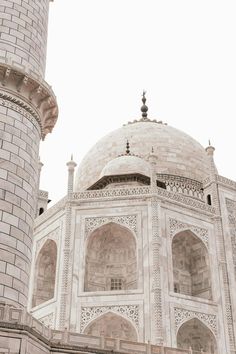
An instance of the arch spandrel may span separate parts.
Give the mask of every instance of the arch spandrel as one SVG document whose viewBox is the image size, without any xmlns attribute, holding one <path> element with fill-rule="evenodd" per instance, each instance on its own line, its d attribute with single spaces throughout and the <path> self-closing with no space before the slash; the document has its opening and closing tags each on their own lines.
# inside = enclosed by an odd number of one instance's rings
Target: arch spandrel
<svg viewBox="0 0 236 354">
<path fill-rule="evenodd" d="M 94 336 L 116 338 L 133 341 L 137 341 L 138 337 L 137 330 L 130 321 L 122 316 L 118 315 L 111 311 L 101 315 L 95 319 L 88 323 L 83 332 L 85 334 Z"/>
<path fill-rule="evenodd" d="M 186 223 L 176 219 L 171 218 L 169 219 L 170 235 L 171 239 L 173 239 L 177 234 L 181 232 L 188 231 L 192 233 L 193 235 L 194 236 L 199 238 L 205 245 L 208 250 L 209 248 L 209 242 L 208 229 L 197 226 L 192 224 Z"/>
<path fill-rule="evenodd" d="M 208 354 L 217 354 L 217 346 L 215 334 L 206 324 L 196 317 L 194 316 L 187 320 L 180 325 L 177 334 L 177 347 L 181 349 L 187 349 L 191 348 L 193 354 L 200 354 L 202 351 Z"/>
<path fill-rule="evenodd" d="M 136 214 L 133 214 L 129 215 L 109 216 L 90 217 L 86 217 L 85 220 L 85 239 L 88 239 L 93 232 L 100 227 L 110 223 L 114 223 L 124 227 L 128 229 L 134 236 L 136 239 L 137 237 L 137 216 Z"/>
</svg>

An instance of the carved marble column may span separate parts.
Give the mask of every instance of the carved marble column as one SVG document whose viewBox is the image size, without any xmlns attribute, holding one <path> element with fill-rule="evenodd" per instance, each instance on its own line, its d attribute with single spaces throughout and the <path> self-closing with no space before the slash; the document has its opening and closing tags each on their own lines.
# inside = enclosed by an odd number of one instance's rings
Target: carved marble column
<svg viewBox="0 0 236 354">
<path fill-rule="evenodd" d="M 71 161 L 67 162 L 68 172 L 67 200 L 66 206 L 65 223 L 65 235 L 63 249 L 63 261 L 62 259 L 63 264 L 62 283 L 60 303 L 60 307 L 59 326 L 60 329 L 65 329 L 65 328 L 69 329 L 69 316 L 71 297 L 71 286 L 72 286 L 71 282 L 72 276 L 71 272 L 72 268 L 72 252 L 71 248 L 72 244 L 71 236 L 71 220 L 72 216 L 71 197 L 71 193 L 73 192 L 74 176 L 74 170 L 77 165 L 76 164 L 71 156 Z"/>
<path fill-rule="evenodd" d="M 163 344 L 162 311 L 162 298 L 161 283 L 160 260 L 160 254 L 161 240 L 159 230 L 159 206 L 158 199 L 154 196 L 151 201 L 152 217 L 152 243 L 153 265 L 153 280 L 152 289 L 154 302 L 153 305 L 153 310 L 154 338 L 155 344 L 161 345 Z"/>
<path fill-rule="evenodd" d="M 209 175 L 209 186 L 211 190 L 212 198 L 212 203 L 215 208 L 217 216 L 214 219 L 214 223 L 215 233 L 217 245 L 219 264 L 220 278 L 222 289 L 222 301 L 223 313 L 225 320 L 226 325 L 227 333 L 225 333 L 227 340 L 229 344 L 229 349 L 231 354 L 236 354 L 236 339 L 235 334 L 236 328 L 234 328 L 235 315 L 233 314 L 232 307 L 232 300 L 228 274 L 229 270 L 227 264 L 225 244 L 220 203 L 219 192 L 217 181 L 217 171 L 215 166 L 213 157 L 214 149 L 211 145 L 206 150 L 209 157 L 211 163 L 211 167 Z"/>
</svg>

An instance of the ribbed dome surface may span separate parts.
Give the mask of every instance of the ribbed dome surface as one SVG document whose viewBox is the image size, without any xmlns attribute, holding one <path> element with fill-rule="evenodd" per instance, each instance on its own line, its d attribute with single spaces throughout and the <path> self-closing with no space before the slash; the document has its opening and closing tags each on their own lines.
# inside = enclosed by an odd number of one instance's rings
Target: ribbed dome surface
<svg viewBox="0 0 236 354">
<path fill-rule="evenodd" d="M 152 146 L 157 156 L 157 163 L 156 172 L 175 175 L 190 178 L 200 182 L 207 177 L 207 173 L 209 169 L 209 164 L 207 155 L 205 149 L 195 140 L 185 133 L 167 125 L 153 122 L 138 122 L 126 125 L 110 133 L 97 142 L 91 150 L 87 154 L 82 161 L 77 172 L 75 186 L 75 190 L 85 190 L 95 183 L 101 177 L 101 173 L 109 161 L 113 160 L 121 154 L 125 152 L 125 146 L 127 139 L 129 140 L 131 153 L 139 156 L 145 160 L 151 152 Z"/>
</svg>

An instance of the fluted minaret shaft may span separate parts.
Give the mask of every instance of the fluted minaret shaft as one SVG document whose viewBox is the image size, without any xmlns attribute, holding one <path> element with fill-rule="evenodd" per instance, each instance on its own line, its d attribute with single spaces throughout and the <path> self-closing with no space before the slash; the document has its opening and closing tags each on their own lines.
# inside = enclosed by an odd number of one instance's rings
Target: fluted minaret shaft
<svg viewBox="0 0 236 354">
<path fill-rule="evenodd" d="M 58 111 L 55 97 L 51 89 L 43 79 L 45 70 L 48 14 L 49 0 L 5 0 L 0 7 L 1 30 L 0 35 L 0 179 L 0 300 L 15 306 L 27 306 L 28 286 L 31 258 L 33 222 L 36 205 L 36 196 L 38 188 L 38 156 L 40 139 L 45 137 L 47 133 L 51 131 L 57 119 Z"/>
</svg>

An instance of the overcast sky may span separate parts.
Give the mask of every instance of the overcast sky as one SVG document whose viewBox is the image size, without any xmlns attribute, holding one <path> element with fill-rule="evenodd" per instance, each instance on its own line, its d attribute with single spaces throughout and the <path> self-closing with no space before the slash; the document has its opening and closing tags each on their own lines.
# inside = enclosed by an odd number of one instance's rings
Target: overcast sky
<svg viewBox="0 0 236 354">
<path fill-rule="evenodd" d="M 67 182 L 67 171 L 66 164 L 72 152 L 78 164 L 87 152 L 101 137 L 131 120 L 140 117 L 141 96 L 143 88 L 147 90 L 147 102 L 150 118 L 161 120 L 176 128 L 186 132 L 206 147 L 209 139 L 215 148 L 215 161 L 220 174 L 236 181 L 235 155 L 236 151 L 236 28 L 236 1 L 198 0 L 55 0 L 50 6 L 48 49 L 46 80 L 53 88 L 58 100 L 60 115 L 53 132 L 41 144 L 40 158 L 44 164 L 41 177 L 41 189 L 48 190 L 53 204 L 66 194 Z"/>
</svg>

